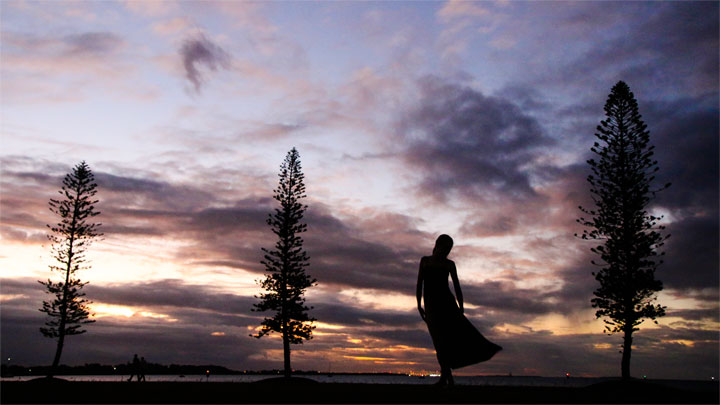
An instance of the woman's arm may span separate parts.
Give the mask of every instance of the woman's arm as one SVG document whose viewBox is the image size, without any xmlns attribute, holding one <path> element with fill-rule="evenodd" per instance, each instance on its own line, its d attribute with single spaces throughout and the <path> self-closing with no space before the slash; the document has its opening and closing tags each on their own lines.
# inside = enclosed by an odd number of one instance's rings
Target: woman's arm
<svg viewBox="0 0 720 405">
<path fill-rule="evenodd" d="M 450 272 L 455 292 L 456 297 L 460 311 L 464 313 L 463 297 L 455 265 L 452 262 Z"/>
<path fill-rule="evenodd" d="M 421 301 L 422 299 L 423 285 L 423 275 L 422 271 L 423 267 L 423 259 L 421 259 L 418 272 L 418 277 L 416 290 L 417 304 L 418 310 L 423 320 L 426 318 L 424 308 L 423 310 L 422 305 Z"/>
</svg>

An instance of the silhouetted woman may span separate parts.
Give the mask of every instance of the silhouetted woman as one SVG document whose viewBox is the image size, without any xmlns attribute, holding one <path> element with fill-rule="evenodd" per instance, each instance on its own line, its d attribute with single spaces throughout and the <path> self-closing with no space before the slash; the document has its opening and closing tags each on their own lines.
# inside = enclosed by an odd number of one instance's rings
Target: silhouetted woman
<svg viewBox="0 0 720 405">
<path fill-rule="evenodd" d="M 451 370 L 488 360 L 502 348 L 484 338 L 463 314 L 463 298 L 454 262 L 446 258 L 453 247 L 453 241 L 450 236 L 443 234 L 438 237 L 431 256 L 421 257 L 417 285 L 417 297 L 418 309 L 422 318 L 426 321 L 436 352 L 441 369 L 441 378 L 437 385 L 454 385 Z M 455 293 L 454 297 L 451 292 L 448 283 L 448 276 L 452 277 Z M 421 300 L 424 296 L 425 309 L 423 309 Z"/>
</svg>

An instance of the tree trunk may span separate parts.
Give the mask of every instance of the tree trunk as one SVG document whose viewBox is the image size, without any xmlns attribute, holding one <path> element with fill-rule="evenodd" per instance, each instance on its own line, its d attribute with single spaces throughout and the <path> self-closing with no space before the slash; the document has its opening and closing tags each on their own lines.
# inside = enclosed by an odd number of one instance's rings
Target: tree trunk
<svg viewBox="0 0 720 405">
<path fill-rule="evenodd" d="M 621 366 L 622 379 L 626 380 L 631 378 L 630 375 L 630 364 L 632 345 L 632 329 L 626 329 L 624 332 L 624 337 L 622 357 Z"/>
<path fill-rule="evenodd" d="M 285 378 L 290 378 L 292 370 L 290 360 L 290 350 L 289 337 L 286 329 L 283 332 L 283 337 L 284 359 L 284 374 Z"/>
<path fill-rule="evenodd" d="M 57 370 L 61 356 L 64 345 L 66 318 L 67 320 L 67 285 L 69 278 L 69 271 L 68 271 L 65 285 L 63 293 L 63 303 L 60 309 L 60 321 L 58 327 L 58 342 L 54 359 L 51 368 L 49 377 L 53 377 Z"/>
<path fill-rule="evenodd" d="M 59 363 L 64 344 L 64 340 L 65 334 L 63 329 L 58 336 L 58 342 L 55 355 L 52 366 L 51 365 L 50 374 L 46 377 L 50 378 L 53 377 L 56 373 Z"/>
</svg>

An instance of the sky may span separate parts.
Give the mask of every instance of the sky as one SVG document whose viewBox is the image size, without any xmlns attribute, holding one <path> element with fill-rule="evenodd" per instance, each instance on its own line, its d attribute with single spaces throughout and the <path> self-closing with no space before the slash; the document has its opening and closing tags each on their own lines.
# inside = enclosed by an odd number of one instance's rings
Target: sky
<svg viewBox="0 0 720 405">
<path fill-rule="evenodd" d="M 46 225 L 58 221 L 46 207 L 75 163 L 86 160 L 97 179 L 102 238 L 89 248 L 90 268 L 80 273 L 96 321 L 85 334 L 67 338 L 61 363 L 126 363 L 135 352 L 154 363 L 215 364 L 241 370 L 282 368 L 281 338 L 253 339 L 263 314 L 251 312 L 264 271 L 261 248 L 275 243 L 265 218 L 276 207 L 272 195 L 280 163 L 291 148 L 298 148 L 307 186 L 305 247 L 311 259 L 307 272 L 319 282 L 305 294 L 317 327 L 313 339 L 292 347 L 293 369 L 324 371 L 436 372 L 438 367 L 430 336 L 416 309 L 415 288 L 419 258 L 431 253 L 435 237 L 445 232 L 456 240 L 450 258 L 456 262 L 468 317 L 485 336 L 504 349 L 490 361 L 458 370 L 459 374 L 619 376 L 621 335 L 606 335 L 590 304 L 596 284 L 590 243 L 577 238 L 579 205 L 590 206 L 587 160 L 610 88 L 621 79 L 631 87 L 649 131 L 660 169 L 655 184 L 673 183 L 651 201 L 650 213 L 664 215 L 666 259 L 655 275 L 665 284 L 657 299 L 668 311 L 657 325 L 647 320 L 635 334 L 631 373 L 656 378 L 717 379 L 720 325 L 718 199 L 719 135 L 718 2 L 459 2 L 429 2 L 31 1 L 7 0 L 0 3 L 0 193 L 0 346 L 3 362 L 27 365 L 50 364 L 56 344 L 39 333 L 46 316 L 38 310 L 46 296 L 38 281 L 54 278 Z"/>
</svg>

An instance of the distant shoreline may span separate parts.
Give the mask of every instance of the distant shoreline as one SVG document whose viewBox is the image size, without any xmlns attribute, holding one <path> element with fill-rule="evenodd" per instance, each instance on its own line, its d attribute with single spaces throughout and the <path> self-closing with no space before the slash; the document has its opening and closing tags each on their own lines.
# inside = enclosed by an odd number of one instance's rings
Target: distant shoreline
<svg viewBox="0 0 720 405">
<path fill-rule="evenodd" d="M 212 376 L 240 376 L 244 375 L 275 376 L 282 375 L 284 371 L 279 369 L 265 370 L 237 370 L 215 365 L 165 365 L 150 363 L 144 371 L 145 375 L 170 376 L 174 375 L 197 376 L 206 376 L 208 369 Z M 131 364 L 110 365 L 90 364 L 78 366 L 60 365 L 53 375 L 60 376 L 128 376 L 133 373 Z M 324 376 L 332 375 L 341 376 L 399 376 L 432 377 L 434 374 L 412 374 L 397 372 L 363 372 L 339 371 L 295 370 L 292 375 L 301 376 L 311 376 L 315 375 Z M 50 370 L 50 366 L 30 366 L 2 364 L 0 368 L 0 378 L 27 377 L 41 377 L 47 375 Z M 466 375 L 453 373 L 462 377 L 502 378 L 567 378 L 561 375 L 551 376 L 502 374 L 474 375 Z M 588 379 L 609 380 L 618 379 L 620 376 L 601 376 L 571 375 L 570 379 Z M 650 378 L 654 381 L 662 380 L 671 381 L 707 381 L 694 378 Z M 640 380 L 640 375 L 634 377 Z"/>
</svg>

